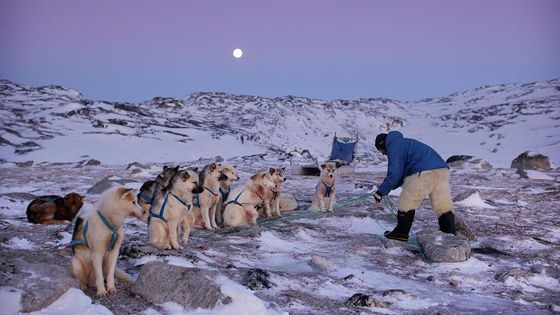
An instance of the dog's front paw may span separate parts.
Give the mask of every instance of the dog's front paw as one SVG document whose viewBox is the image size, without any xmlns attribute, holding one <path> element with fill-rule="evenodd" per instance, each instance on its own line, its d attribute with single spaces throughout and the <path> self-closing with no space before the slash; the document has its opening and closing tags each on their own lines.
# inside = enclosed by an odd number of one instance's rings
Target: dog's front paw
<svg viewBox="0 0 560 315">
<path fill-rule="evenodd" d="M 104 289 L 100 290 L 97 290 L 96 296 L 99 298 L 104 298 L 108 296 L 108 292 Z"/>
<path fill-rule="evenodd" d="M 113 287 L 109 287 L 107 290 L 107 291 L 109 295 L 112 294 L 116 293 L 116 289 L 113 285 Z"/>
<path fill-rule="evenodd" d="M 172 246 L 173 249 L 178 250 L 182 250 L 184 247 L 178 244 L 176 244 Z"/>
</svg>

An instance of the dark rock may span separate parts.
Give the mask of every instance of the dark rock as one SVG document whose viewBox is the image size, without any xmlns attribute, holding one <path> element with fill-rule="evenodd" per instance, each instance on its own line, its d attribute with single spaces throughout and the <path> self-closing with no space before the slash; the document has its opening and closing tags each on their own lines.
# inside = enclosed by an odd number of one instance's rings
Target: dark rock
<svg viewBox="0 0 560 315">
<path fill-rule="evenodd" d="M 107 176 L 98 182 L 88 189 L 86 193 L 89 195 L 90 194 L 100 194 L 106 190 L 114 186 L 121 185 L 123 185 L 130 182 L 129 180 L 123 180 L 125 179 L 117 180 L 111 180 L 112 175 L 108 176 Z"/>
<path fill-rule="evenodd" d="M 355 278 L 355 275 L 353 274 L 351 274 L 343 278 L 343 280 L 347 281 Z"/>
<path fill-rule="evenodd" d="M 492 256 L 500 256 L 509 257 L 512 255 L 511 254 L 501 251 L 491 246 L 487 245 L 483 245 L 483 246 L 475 248 L 472 248 L 472 252 L 474 253 Z"/>
<path fill-rule="evenodd" d="M 469 160 L 473 158 L 473 156 L 467 155 L 453 155 L 446 160 L 446 163 L 450 166 L 460 166 L 462 165 Z"/>
<path fill-rule="evenodd" d="M 258 290 L 266 288 L 270 288 L 277 285 L 269 280 L 270 276 L 268 272 L 261 269 L 250 269 L 247 273 L 247 282 L 246 286 L 252 290 Z"/>
<path fill-rule="evenodd" d="M 534 274 L 530 272 L 519 268 L 513 268 L 500 273 L 496 274 L 495 279 L 499 281 L 504 282 L 509 278 L 514 278 L 518 279 L 523 278 L 527 278 L 533 275 Z"/>
<path fill-rule="evenodd" d="M 30 160 L 32 161 L 19 162 L 15 162 L 15 164 L 19 167 L 25 168 L 30 167 L 32 167 L 34 162 L 34 161 Z"/>
<path fill-rule="evenodd" d="M 373 303 L 373 298 L 369 295 L 362 293 L 356 293 L 345 302 L 346 305 L 353 306 L 363 306 L 368 307 L 372 305 Z"/>
<path fill-rule="evenodd" d="M 551 167 L 550 159 L 546 156 L 539 153 L 534 153 L 529 151 L 525 151 L 512 161 L 511 168 L 519 169 L 540 170 L 549 170 Z"/>
<path fill-rule="evenodd" d="M 142 164 L 138 162 L 135 162 L 128 164 L 126 168 L 128 170 L 134 167 L 142 169 L 149 169 L 150 167 L 150 166 L 146 164 Z"/>
<path fill-rule="evenodd" d="M 449 281 L 449 285 L 454 288 L 460 287 L 459 286 L 459 282 L 457 280 L 453 279 Z"/>
<path fill-rule="evenodd" d="M 87 160 L 83 160 L 77 163 L 76 168 L 79 168 L 87 166 L 96 166 L 101 165 L 101 162 L 95 159 L 91 159 Z"/>
<path fill-rule="evenodd" d="M 427 281 L 431 282 L 435 282 L 435 277 L 432 275 L 431 275 L 427 277 Z"/>
<path fill-rule="evenodd" d="M 417 240 L 422 250 L 431 262 L 460 262 L 465 261 L 470 257 L 471 249 L 468 241 L 464 236 L 458 235 L 457 236 L 447 233 L 443 233 L 437 230 L 422 230 L 416 234 L 417 236 Z"/>
<path fill-rule="evenodd" d="M 149 262 L 141 268 L 138 278 L 134 283 L 132 287 L 132 293 L 137 294 L 151 303 L 155 304 L 159 304 L 172 301 L 182 305 L 185 307 L 194 309 L 198 308 L 211 309 L 219 302 L 224 301 L 225 297 L 221 292 L 214 280 L 218 274 L 209 270 L 195 269 L 171 265 L 161 262 Z"/>
<path fill-rule="evenodd" d="M 356 293 L 345 302 L 345 305 L 351 306 L 368 307 L 372 306 L 382 308 L 387 308 L 390 304 L 390 303 L 378 300 L 369 295 L 362 293 Z"/>
<path fill-rule="evenodd" d="M 128 124 L 127 121 L 123 120 L 124 119 L 109 118 L 108 121 L 113 124 L 124 126 L 126 126 Z"/>
</svg>

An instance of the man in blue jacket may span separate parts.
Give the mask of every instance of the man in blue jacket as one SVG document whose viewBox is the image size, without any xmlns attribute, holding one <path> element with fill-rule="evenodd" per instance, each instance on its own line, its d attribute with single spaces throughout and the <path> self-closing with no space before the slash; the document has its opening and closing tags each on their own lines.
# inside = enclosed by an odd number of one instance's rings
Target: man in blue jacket
<svg viewBox="0 0 560 315">
<path fill-rule="evenodd" d="M 446 163 L 437 152 L 427 145 L 414 139 L 404 138 L 400 132 L 392 131 L 387 134 L 383 133 L 376 136 L 375 146 L 382 154 L 388 156 L 388 171 L 385 179 L 374 194 L 374 198 L 378 202 L 392 190 L 402 186 L 402 190 L 399 200 L 399 209 L 397 213 L 397 225 L 393 231 L 384 232 L 385 237 L 406 242 L 415 216 L 415 209 L 419 207 L 425 197 L 429 196 L 433 209 L 437 212 L 440 231 L 447 233 L 456 234 L 456 230 L 449 184 L 449 170 Z"/>
</svg>

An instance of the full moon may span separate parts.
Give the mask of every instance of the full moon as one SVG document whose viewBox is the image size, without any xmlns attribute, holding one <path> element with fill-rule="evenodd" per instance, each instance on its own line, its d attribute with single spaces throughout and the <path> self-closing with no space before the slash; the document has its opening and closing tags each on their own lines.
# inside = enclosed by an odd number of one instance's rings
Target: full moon
<svg viewBox="0 0 560 315">
<path fill-rule="evenodd" d="M 243 51 L 239 48 L 237 48 L 233 50 L 233 56 L 238 59 L 242 57 L 243 53 Z"/>
</svg>

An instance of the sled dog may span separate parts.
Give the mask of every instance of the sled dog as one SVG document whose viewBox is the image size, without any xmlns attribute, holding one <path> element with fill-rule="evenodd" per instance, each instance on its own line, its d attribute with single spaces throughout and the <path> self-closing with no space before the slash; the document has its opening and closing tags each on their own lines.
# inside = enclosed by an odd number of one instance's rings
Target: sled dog
<svg viewBox="0 0 560 315">
<path fill-rule="evenodd" d="M 178 242 L 179 229 L 192 207 L 192 197 L 193 193 L 199 193 L 204 190 L 200 185 L 196 169 L 185 169 L 175 174 L 170 181 L 168 187 L 164 189 L 161 195 L 156 197 L 150 209 L 150 216 L 148 222 L 148 228 L 150 244 L 154 247 L 160 250 L 171 249 L 180 249 L 184 248 Z M 182 231 L 188 233 L 191 231 Z"/>
<path fill-rule="evenodd" d="M 219 187 L 220 189 L 220 182 L 228 178 L 222 172 L 222 168 L 221 164 L 211 163 L 213 164 L 206 165 L 199 174 L 200 182 L 204 189 L 202 192 L 193 196 L 193 209 L 188 215 L 192 217 L 186 219 L 197 228 L 205 228 L 211 230 L 218 228 L 216 221 L 216 210 L 218 201 L 220 198 Z"/>
<path fill-rule="evenodd" d="M 220 181 L 220 186 L 219 190 L 220 194 L 220 197 L 216 206 L 216 223 L 223 226 L 223 214 L 225 207 L 225 203 L 228 198 L 231 188 L 232 184 L 240 179 L 237 172 L 236 167 L 228 164 L 222 164 L 222 173 L 228 178 Z"/>
<path fill-rule="evenodd" d="M 280 168 L 274 168 L 274 172 L 271 176 L 274 184 L 274 187 L 267 191 L 265 194 L 263 202 L 264 211 L 267 217 L 271 217 L 273 215 L 277 216 L 281 216 L 280 209 L 280 199 L 281 189 L 282 183 L 287 180 L 284 176 L 285 168 L 284 167 Z"/>
<path fill-rule="evenodd" d="M 162 172 L 153 180 L 147 181 L 142 185 L 138 194 L 138 201 L 139 205 L 143 208 L 144 212 L 144 222 L 148 219 L 149 214 L 149 210 L 157 195 L 161 196 L 162 190 L 168 186 L 170 180 L 179 170 L 179 166 L 173 167 L 163 166 Z"/>
<path fill-rule="evenodd" d="M 73 233 L 72 245 L 73 257 L 71 263 L 71 274 L 78 279 L 83 288 L 96 285 L 98 297 L 104 297 L 115 292 L 115 276 L 118 280 L 131 283 L 132 277 L 117 267 L 117 260 L 123 237 L 123 223 L 126 217 L 130 216 L 143 217 L 142 209 L 137 203 L 136 191 L 130 188 L 116 187 L 103 192 L 95 208 L 85 215 L 85 219 L 78 216 Z"/>
<path fill-rule="evenodd" d="M 74 218 L 82 206 L 85 197 L 73 192 L 62 197 L 56 195 L 40 196 L 33 200 L 28 206 L 26 212 L 27 218 L 30 223 L 49 224 L 69 224 Z"/>
<path fill-rule="evenodd" d="M 268 171 L 255 174 L 248 180 L 246 184 L 233 190 L 230 194 L 226 202 L 226 206 L 224 212 L 224 225 L 229 227 L 253 225 L 256 224 L 258 214 L 255 208 L 258 204 L 262 202 L 266 192 L 274 187 L 274 183 L 271 175 L 275 172 L 272 168 Z"/>
<path fill-rule="evenodd" d="M 320 211 L 324 211 L 331 212 L 336 202 L 336 189 L 335 184 L 336 172 L 339 166 L 339 163 L 331 162 L 326 162 L 320 165 L 322 169 L 319 180 L 317 184 L 315 194 L 311 205 L 311 209 L 319 209 Z"/>
</svg>

